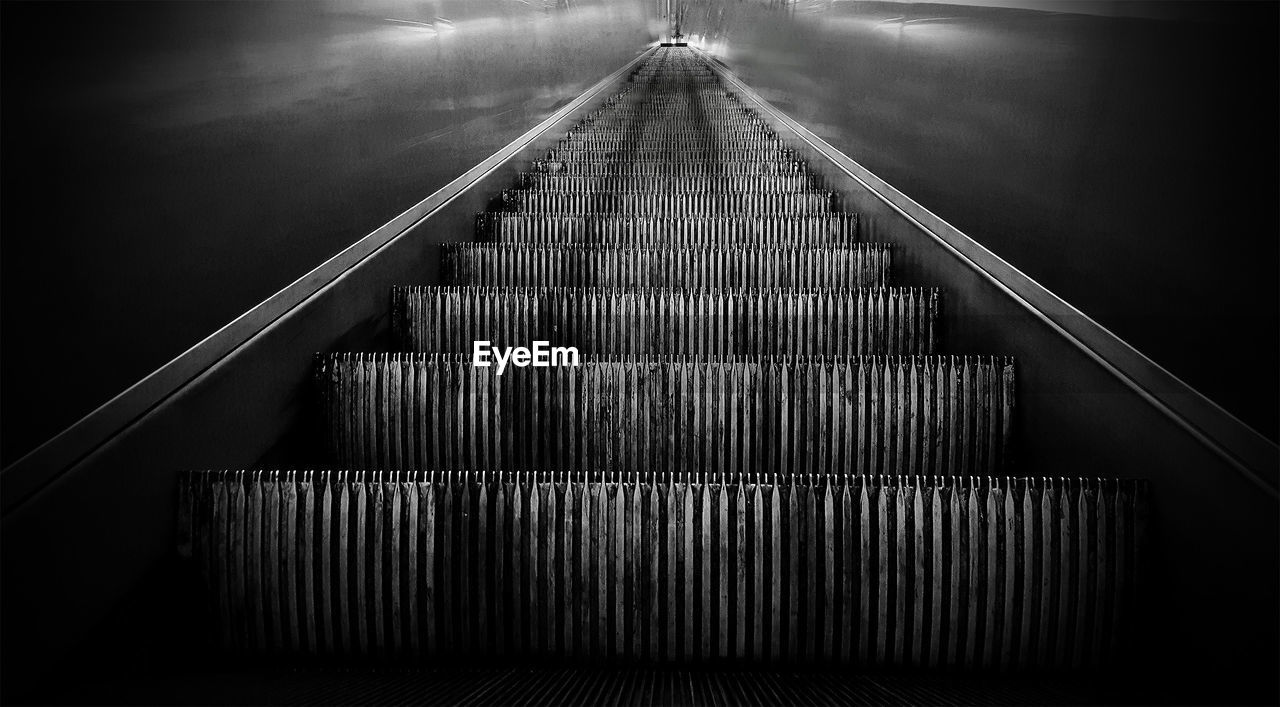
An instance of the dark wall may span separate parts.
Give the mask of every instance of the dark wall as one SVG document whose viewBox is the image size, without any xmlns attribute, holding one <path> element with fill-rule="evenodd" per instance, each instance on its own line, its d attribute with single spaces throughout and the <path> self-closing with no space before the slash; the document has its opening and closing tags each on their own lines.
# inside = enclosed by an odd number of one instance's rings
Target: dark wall
<svg viewBox="0 0 1280 707">
<path fill-rule="evenodd" d="M 630 59 L 652 39 L 646 1 L 503 2 L 499 0 L 356 1 L 323 3 L 306 0 L 283 2 L 0 3 L 4 207 L 0 212 L 0 317 L 3 321 L 0 462 L 7 464 L 348 245 L 463 173 Z"/>
<path fill-rule="evenodd" d="M 1083 3 L 1082 11 L 1142 12 L 1139 18 L 913 3 L 801 2 L 779 10 L 755 1 L 693 6 L 684 28 L 762 95 L 838 148 L 1047 287 L 1271 439 L 1277 439 L 1280 325 L 1277 113 L 1277 27 L 1277 3 Z"/>
</svg>

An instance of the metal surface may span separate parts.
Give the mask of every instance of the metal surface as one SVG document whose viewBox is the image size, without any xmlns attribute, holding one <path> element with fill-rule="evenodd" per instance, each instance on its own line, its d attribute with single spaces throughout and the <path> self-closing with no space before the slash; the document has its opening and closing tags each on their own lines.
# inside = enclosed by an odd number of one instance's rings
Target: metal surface
<svg viewBox="0 0 1280 707">
<path fill-rule="evenodd" d="M 1115 703 L 1096 684 L 1082 685 L 1042 677 L 906 676 L 885 672 L 838 673 L 780 669 L 715 670 L 668 667 L 512 667 L 455 665 L 437 669 L 302 669 L 264 674 L 252 671 L 204 673 L 195 668 L 166 675 L 94 680 L 81 675 L 58 691 L 63 703 L 150 704 L 165 705 L 199 703 L 226 705 L 380 705 L 388 704 L 529 706 L 598 705 L 677 705 L 719 707 L 730 705 L 772 707 L 781 703 L 799 705 L 1071 705 Z"/>
<path fill-rule="evenodd" d="M 984 357 L 633 356 L 581 358 L 580 366 L 506 369 L 474 366 L 470 354 L 335 354 L 322 357 L 316 367 L 330 437 L 340 464 L 358 469 L 607 470 L 724 473 L 833 474 L 837 473 L 970 475 L 1008 473 L 1015 396 L 1013 360 Z"/>
<path fill-rule="evenodd" d="M 304 655 L 410 661 L 463 656 L 550 656 L 590 660 L 702 662 L 728 661 L 989 668 L 1080 667 L 1103 661 L 1127 643 L 1125 628 L 1135 595 L 1146 491 L 1142 483 L 1090 480 L 907 477 L 721 474 L 450 472 L 209 472 L 188 477 L 185 504 L 194 553 L 229 649 L 257 655 Z"/>
<path fill-rule="evenodd" d="M 484 286 L 672 287 L 690 288 L 771 287 L 807 288 L 874 287 L 888 285 L 891 249 L 881 244 L 859 244 L 841 248 L 816 246 L 807 248 L 792 247 L 732 246 L 720 248 L 633 247 L 567 243 L 543 244 L 510 244 L 460 243 L 445 246 L 444 265 L 451 283 Z"/>
<path fill-rule="evenodd" d="M 610 214 L 582 215 L 486 212 L 478 217 L 477 234 L 481 240 L 511 243 L 547 244 L 555 242 L 647 247 L 667 246 L 684 247 L 720 245 L 751 245 L 771 247 L 824 245 L 834 247 L 846 247 L 858 241 L 856 214 L 847 213 L 789 217 L 758 215 L 750 217 L 736 216 L 629 217 Z"/>
<path fill-rule="evenodd" d="M 902 288 L 836 290 L 730 289 L 672 290 L 668 289 L 412 287 L 392 291 L 393 323 L 402 351 L 471 353 L 475 341 L 490 341 L 494 347 L 523 346 L 538 339 L 576 348 L 583 354 L 796 354 L 801 355 L 934 354 L 940 294 L 937 290 Z"/>
</svg>

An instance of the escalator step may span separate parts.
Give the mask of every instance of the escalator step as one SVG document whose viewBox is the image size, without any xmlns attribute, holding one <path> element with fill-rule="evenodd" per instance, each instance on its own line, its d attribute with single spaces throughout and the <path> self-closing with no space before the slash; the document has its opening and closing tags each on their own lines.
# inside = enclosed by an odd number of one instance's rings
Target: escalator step
<svg viewBox="0 0 1280 707">
<path fill-rule="evenodd" d="M 800 192 L 755 191 L 751 192 L 710 192 L 596 191 L 584 193 L 567 193 L 508 189 L 500 195 L 502 210 L 510 212 L 542 211 L 575 214 L 610 212 L 626 215 L 657 216 L 712 216 L 716 215 L 765 214 L 776 216 L 804 216 L 830 213 L 836 205 L 834 194 L 828 191 L 808 190 Z"/>
<path fill-rule="evenodd" d="M 862 244 L 839 248 L 821 248 L 737 246 L 721 248 L 624 248 L 576 244 L 535 245 L 478 243 L 447 243 L 443 246 L 445 270 L 452 284 L 492 286 L 577 286 L 718 288 L 751 287 L 835 288 L 840 287 L 877 287 L 889 285 L 890 247 L 882 244 Z"/>
<path fill-rule="evenodd" d="M 332 446 L 342 467 L 394 469 L 540 469 L 744 473 L 997 475 L 1007 470 L 1014 399 L 1013 360 L 975 357 L 758 357 L 664 356 L 580 357 L 578 366 L 516 367 L 476 366 L 470 354 L 335 354 L 318 357 L 316 371 Z"/>
<path fill-rule="evenodd" d="M 1105 662 L 1122 647 L 1133 596 L 1145 511 L 1145 484 L 1131 481 L 854 476 L 746 477 L 726 483 L 716 476 L 540 473 L 383 472 L 194 472 L 183 479 L 183 553 L 194 556 L 228 648 L 257 655 L 284 654 L 386 661 L 485 656 L 554 656 L 601 660 L 713 663 L 720 661 L 984 668 L 1079 667 Z"/>
<path fill-rule="evenodd" d="M 651 247 L 685 248 L 699 246 L 811 247 L 816 246 L 849 247 L 858 241 L 856 216 L 852 214 L 826 214 L 798 217 L 761 216 L 685 217 L 620 216 L 613 214 L 569 215 L 556 212 L 535 212 L 513 213 L 489 212 L 477 217 L 477 235 L 481 241 L 548 244 L 553 243 L 597 243 Z"/>
<path fill-rule="evenodd" d="M 613 161 L 586 162 L 582 161 L 568 162 L 545 158 L 531 161 L 528 169 L 537 173 L 591 177 L 598 176 L 727 176 L 804 175 L 811 174 L 802 160 L 779 161 L 756 158 L 736 161 L 701 162 L 684 160 L 668 162 L 638 160 L 625 162 Z"/>
<path fill-rule="evenodd" d="M 643 191 L 671 193 L 691 192 L 742 193 L 764 192 L 793 193 L 813 191 L 813 176 L 805 174 L 783 175 L 745 175 L 689 176 L 657 175 L 649 176 L 627 175 L 588 176 L 562 175 L 535 172 L 522 174 L 518 181 L 518 187 L 525 190 L 547 193 L 583 193 L 625 191 Z"/>
<path fill-rule="evenodd" d="M 714 290 L 446 287 L 398 287 L 392 292 L 393 327 L 402 351 L 470 353 L 475 341 L 487 341 L 499 347 L 526 345 L 538 339 L 576 348 L 583 354 L 798 354 L 802 355 L 933 354 L 939 291 L 907 288 L 832 290 Z"/>
</svg>

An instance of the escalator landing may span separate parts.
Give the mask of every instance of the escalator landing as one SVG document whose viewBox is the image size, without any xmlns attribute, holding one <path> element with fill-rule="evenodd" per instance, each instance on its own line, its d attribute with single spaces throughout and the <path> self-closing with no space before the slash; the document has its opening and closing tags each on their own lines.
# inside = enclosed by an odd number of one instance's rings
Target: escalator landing
<svg viewBox="0 0 1280 707">
<path fill-rule="evenodd" d="M 120 677 L 80 682 L 55 698 L 55 703 L 138 704 L 219 704 L 238 705 L 353 704 L 508 705 L 540 706 L 545 705 L 686 705 L 691 707 L 735 705 L 953 705 L 1102 704 L 1128 700 L 1096 683 L 1066 682 L 1058 678 L 971 676 L 907 673 L 849 673 L 771 670 L 698 670 L 655 668 L 464 668 L 413 670 L 403 669 L 269 672 L 208 672 L 131 678 Z"/>
</svg>

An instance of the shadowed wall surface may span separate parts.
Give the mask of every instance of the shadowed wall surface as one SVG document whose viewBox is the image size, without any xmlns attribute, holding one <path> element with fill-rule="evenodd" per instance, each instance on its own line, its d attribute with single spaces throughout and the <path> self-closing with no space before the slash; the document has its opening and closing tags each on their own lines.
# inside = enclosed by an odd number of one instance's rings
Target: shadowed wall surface
<svg viewBox="0 0 1280 707">
<path fill-rule="evenodd" d="M 779 8 L 758 2 L 701 4 L 690 11 L 683 29 L 766 98 L 931 211 L 941 216 L 1273 440 L 1277 438 L 1277 391 L 1280 387 L 1277 190 L 1277 5 L 1273 3 L 1053 3 L 1095 14 L 1064 14 L 1017 9 L 918 3 L 834 2 L 823 0 Z"/>
<path fill-rule="evenodd" d="M 497 0 L 403 2 L 3 3 L 3 225 L 0 313 L 4 322 L 1 462 L 11 462 L 229 321 L 481 161 L 637 54 L 653 37 L 645 2 L 501 2 Z"/>
</svg>

